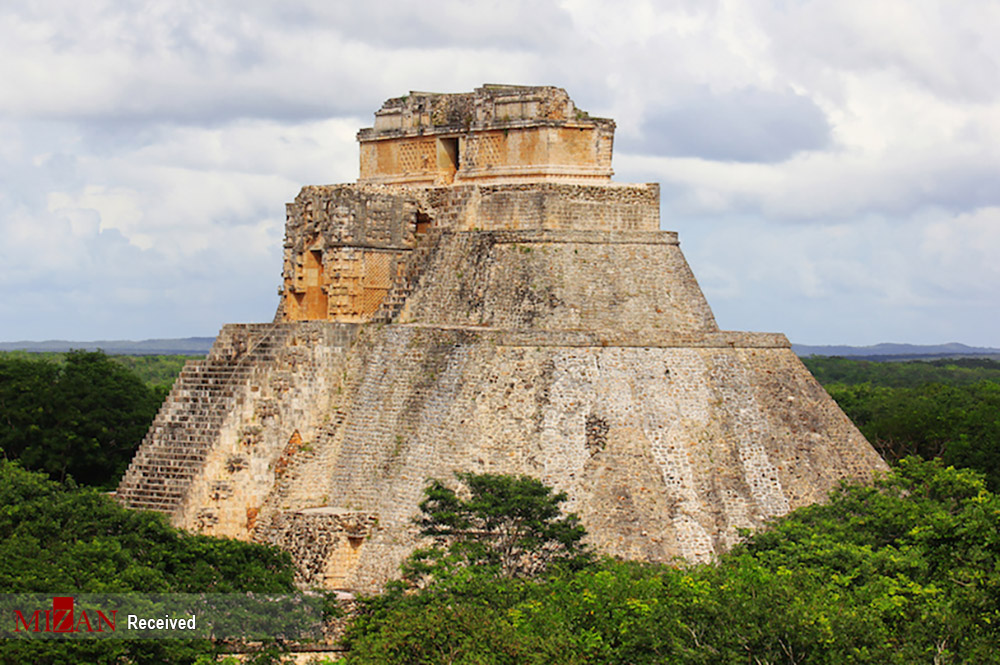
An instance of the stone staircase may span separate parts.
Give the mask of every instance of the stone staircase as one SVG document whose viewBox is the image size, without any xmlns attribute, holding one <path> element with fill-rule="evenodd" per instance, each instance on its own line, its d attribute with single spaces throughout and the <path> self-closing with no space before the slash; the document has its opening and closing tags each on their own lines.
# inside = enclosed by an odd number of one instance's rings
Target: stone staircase
<svg viewBox="0 0 1000 665">
<path fill-rule="evenodd" d="M 402 273 L 393 283 L 381 304 L 372 316 L 371 323 L 392 323 L 397 322 L 398 317 L 407 299 L 418 282 L 429 262 L 430 256 L 438 247 L 444 230 L 431 228 L 419 241 L 417 245 L 408 255 Z"/>
<path fill-rule="evenodd" d="M 200 471 L 208 453 L 217 443 L 221 427 L 225 419 L 242 400 L 255 366 L 272 361 L 282 336 L 275 334 L 278 328 L 270 323 L 257 326 L 226 326 L 206 360 L 188 362 L 178 377 L 118 487 L 117 498 L 127 507 L 161 512 L 169 514 L 176 512 L 182 505 L 191 482 Z"/>
</svg>

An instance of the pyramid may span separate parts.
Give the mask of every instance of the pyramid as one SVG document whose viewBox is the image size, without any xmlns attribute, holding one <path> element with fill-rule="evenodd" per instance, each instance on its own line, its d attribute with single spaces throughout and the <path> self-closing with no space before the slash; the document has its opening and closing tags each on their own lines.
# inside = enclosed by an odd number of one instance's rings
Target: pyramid
<svg viewBox="0 0 1000 665">
<path fill-rule="evenodd" d="M 659 186 L 611 182 L 614 121 L 588 116 L 560 88 L 487 85 L 467 94 L 414 93 L 386 101 L 371 127 L 359 131 L 361 179 L 355 184 L 305 187 L 287 209 L 281 301 L 272 323 L 224 325 L 207 358 L 186 364 L 119 486 L 116 496 L 129 507 L 166 512 L 174 525 L 203 533 L 275 544 L 291 552 L 301 584 L 371 592 L 398 574 L 399 564 L 421 541 L 413 520 L 428 479 L 452 480 L 455 471 L 528 474 L 569 495 L 566 508 L 579 514 L 594 548 L 609 555 L 651 561 L 707 561 L 739 542 L 740 531 L 824 498 L 841 479 L 865 481 L 886 465 L 798 359 L 782 334 L 721 331 L 680 249 L 676 233 L 659 230 Z"/>
</svg>

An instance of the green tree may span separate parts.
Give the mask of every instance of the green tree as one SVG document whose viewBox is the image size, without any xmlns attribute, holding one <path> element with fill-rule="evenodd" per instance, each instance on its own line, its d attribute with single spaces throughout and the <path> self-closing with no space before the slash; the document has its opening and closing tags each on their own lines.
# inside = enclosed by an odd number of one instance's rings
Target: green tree
<svg viewBox="0 0 1000 665">
<path fill-rule="evenodd" d="M 288 554 L 263 545 L 190 534 L 170 527 L 163 515 L 124 509 L 103 492 L 50 481 L 44 474 L 25 470 L 15 463 L 0 460 L 0 593 L 223 593 L 256 592 L 281 594 L 294 592 L 294 570 Z M 191 662 L 200 654 L 217 654 L 219 647 L 207 641 L 190 640 L 73 642 L 8 640 L 0 645 L 0 662 L 67 663 L 182 663 Z"/>
<path fill-rule="evenodd" d="M 555 563 L 576 564 L 586 561 L 588 554 L 581 541 L 586 533 L 575 514 L 563 515 L 560 506 L 568 498 L 564 492 L 556 493 L 536 479 L 526 476 L 461 473 L 457 475 L 469 497 L 464 498 L 440 481 L 433 480 L 425 490 L 425 498 L 419 505 L 423 515 L 417 520 L 424 535 L 432 537 L 462 564 L 490 571 L 502 577 L 529 577 L 539 574 Z"/>
<path fill-rule="evenodd" d="M 805 507 L 777 520 L 713 564 L 670 566 L 601 560 L 577 571 L 557 568 L 537 577 L 474 576 L 457 566 L 451 581 L 391 592 L 365 602 L 365 611 L 351 627 L 351 663 L 573 663 L 706 665 L 760 663 L 839 665 L 843 663 L 965 665 L 1000 664 L 1000 514 L 1000 497 L 987 490 L 981 474 L 909 457 L 872 485 L 843 485 L 824 504 Z"/>
<path fill-rule="evenodd" d="M 107 488 L 113 486 L 124 471 L 159 407 L 161 397 L 130 371 L 100 352 L 68 352 L 64 364 L 0 357 L 0 448 L 7 459 L 18 459 L 26 468 L 46 472 L 54 479 L 62 481 L 71 476 L 79 483 Z"/>
<path fill-rule="evenodd" d="M 525 594 L 532 576 L 583 567 L 593 559 L 582 541 L 585 531 L 574 514 L 564 515 L 559 507 L 567 498 L 529 476 L 457 473 L 461 486 L 459 492 L 436 480 L 429 482 L 417 521 L 425 535 L 435 540 L 435 546 L 415 551 L 402 566 L 403 581 L 389 584 L 385 594 L 362 599 L 361 610 L 346 636 L 354 662 L 387 663 L 529 663 L 533 653 L 547 653 L 545 636 L 518 633 L 505 610 Z"/>
</svg>

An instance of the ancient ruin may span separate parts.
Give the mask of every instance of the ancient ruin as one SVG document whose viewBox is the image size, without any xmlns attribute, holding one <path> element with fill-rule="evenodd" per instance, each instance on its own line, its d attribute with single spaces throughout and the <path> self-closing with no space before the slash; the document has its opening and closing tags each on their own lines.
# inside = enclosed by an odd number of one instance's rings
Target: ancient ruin
<svg viewBox="0 0 1000 665">
<path fill-rule="evenodd" d="M 628 185 L 610 182 L 614 122 L 580 112 L 562 89 L 548 87 L 486 86 L 465 94 L 415 93 L 385 102 L 372 128 L 361 130 L 361 178 L 357 184 L 305 187 L 287 209 L 281 300 L 273 323 L 224 325 L 208 358 L 186 365 L 117 490 L 128 506 L 167 512 L 174 524 L 204 533 L 273 543 L 292 552 L 303 584 L 345 589 L 374 590 L 397 573 L 398 565 L 420 540 L 412 520 L 428 478 L 450 479 L 454 470 L 529 474 L 567 493 L 598 551 L 652 561 L 705 560 L 737 543 L 738 531 L 822 498 L 841 478 L 866 479 L 885 464 L 799 361 L 782 334 L 720 331 L 672 232 L 659 230 L 659 192 L 656 184 Z"/>
</svg>

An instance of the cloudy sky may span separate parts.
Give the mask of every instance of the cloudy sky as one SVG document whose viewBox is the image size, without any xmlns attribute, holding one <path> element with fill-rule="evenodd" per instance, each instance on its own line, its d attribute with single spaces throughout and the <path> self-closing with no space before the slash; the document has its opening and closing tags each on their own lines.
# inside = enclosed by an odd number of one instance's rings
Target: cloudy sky
<svg viewBox="0 0 1000 665">
<path fill-rule="evenodd" d="M 799 343 L 949 342 L 1000 347 L 1000 4 L 994 0 L 687 0 L 619 3 L 596 0 L 345 2 L 334 0 L 145 0 L 7 0 L 0 10 L 0 341 L 58 339 L 80 340 L 214 335 L 223 323 L 269 321 L 276 307 L 285 206 L 302 185 L 353 181 L 357 176 L 356 129 L 369 125 L 382 100 L 414 90 L 468 91 L 486 82 L 559 85 L 567 90 L 581 109 L 616 119 L 615 180 L 662 183 L 662 228 L 675 230 L 723 329 L 781 331 Z"/>
</svg>

